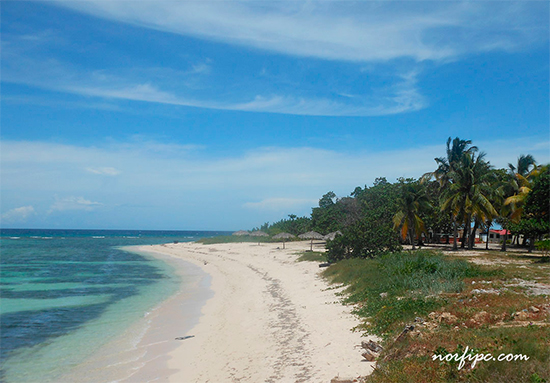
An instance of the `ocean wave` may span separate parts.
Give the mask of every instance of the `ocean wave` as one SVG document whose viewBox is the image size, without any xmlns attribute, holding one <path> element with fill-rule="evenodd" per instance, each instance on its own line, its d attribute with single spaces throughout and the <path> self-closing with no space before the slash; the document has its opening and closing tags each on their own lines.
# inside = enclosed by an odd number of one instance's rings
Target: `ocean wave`
<svg viewBox="0 0 550 383">
<path fill-rule="evenodd" d="M 104 236 L 92 236 L 92 238 L 97 239 L 103 239 L 106 237 Z"/>
</svg>

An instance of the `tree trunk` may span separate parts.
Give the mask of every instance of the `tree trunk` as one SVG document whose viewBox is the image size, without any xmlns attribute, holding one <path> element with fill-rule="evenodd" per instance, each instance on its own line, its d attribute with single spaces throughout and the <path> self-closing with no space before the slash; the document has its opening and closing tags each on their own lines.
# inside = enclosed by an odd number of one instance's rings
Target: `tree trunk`
<svg viewBox="0 0 550 383">
<path fill-rule="evenodd" d="M 530 240 L 529 245 L 528 253 L 532 253 L 533 249 L 534 249 L 535 237 L 536 236 L 531 236 Z"/>
<path fill-rule="evenodd" d="M 486 245 L 486 250 L 490 249 L 489 248 L 489 239 L 491 223 L 490 220 L 487 224 L 487 228 Z"/>
<path fill-rule="evenodd" d="M 476 220 L 474 226 L 474 227 L 469 239 L 469 245 L 468 249 L 470 250 L 473 249 L 473 248 L 475 244 L 475 235 L 479 224 L 478 220 Z"/>
<path fill-rule="evenodd" d="M 500 252 L 504 252 L 506 251 L 507 239 L 508 235 L 507 234 L 507 230 L 508 229 L 504 228 L 505 232 L 504 238 Z"/>
<path fill-rule="evenodd" d="M 412 250 L 415 250 L 415 247 L 414 228 L 412 225 L 409 231 L 409 234 L 412 247 Z"/>
<path fill-rule="evenodd" d="M 468 237 L 470 229 L 470 218 L 468 217 L 466 217 L 465 222 L 462 239 L 461 247 L 462 249 L 465 248 L 466 241 Z"/>
<path fill-rule="evenodd" d="M 458 231 L 457 226 L 456 217 L 453 217 L 453 251 L 457 251 L 458 249 L 457 241 L 458 239 Z"/>
</svg>

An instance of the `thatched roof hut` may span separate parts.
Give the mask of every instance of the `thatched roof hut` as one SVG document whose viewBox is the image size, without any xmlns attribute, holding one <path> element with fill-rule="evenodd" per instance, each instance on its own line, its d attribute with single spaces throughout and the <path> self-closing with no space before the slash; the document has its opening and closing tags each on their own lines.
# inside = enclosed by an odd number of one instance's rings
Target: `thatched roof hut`
<svg viewBox="0 0 550 383">
<path fill-rule="evenodd" d="M 254 237 L 258 237 L 258 245 L 260 245 L 260 237 L 269 237 L 269 234 L 266 233 L 262 231 L 258 230 L 250 233 L 250 236 Z"/>
<path fill-rule="evenodd" d="M 324 236 L 314 231 L 310 231 L 299 235 L 298 237 L 302 239 L 324 239 Z"/>
<path fill-rule="evenodd" d="M 232 234 L 232 235 L 237 236 L 243 236 L 251 234 L 247 231 L 241 230 L 238 231 L 237 231 L 233 233 Z"/>
<path fill-rule="evenodd" d="M 294 238 L 295 236 L 289 233 L 283 232 L 278 234 L 273 237 L 275 239 L 282 239 L 283 241 L 283 249 L 285 249 L 285 239 L 287 239 Z"/>
<path fill-rule="evenodd" d="M 278 234 L 273 237 L 275 239 L 286 239 L 292 238 L 296 237 L 292 234 L 284 232 Z"/>
<path fill-rule="evenodd" d="M 324 239 L 324 236 L 314 231 L 309 231 L 311 232 L 307 232 L 300 235 L 298 237 L 302 239 L 311 239 L 310 250 L 311 252 L 312 250 L 312 246 L 314 238 L 315 239 Z"/>
<path fill-rule="evenodd" d="M 269 237 L 269 234 L 266 233 L 262 231 L 258 230 L 259 231 L 254 231 L 249 234 L 250 236 L 257 237 Z"/>
<path fill-rule="evenodd" d="M 326 235 L 324 237 L 325 240 L 334 240 L 337 235 L 342 235 L 342 232 L 338 230 L 338 231 L 333 232 Z"/>
</svg>

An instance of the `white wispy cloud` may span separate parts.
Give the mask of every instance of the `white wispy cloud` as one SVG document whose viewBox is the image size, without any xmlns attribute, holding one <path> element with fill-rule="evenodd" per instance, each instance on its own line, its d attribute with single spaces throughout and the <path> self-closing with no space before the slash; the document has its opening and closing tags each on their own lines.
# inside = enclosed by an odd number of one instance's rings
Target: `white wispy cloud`
<svg viewBox="0 0 550 383">
<path fill-rule="evenodd" d="M 24 206 L 15 208 L 8 211 L 1 216 L 2 220 L 6 223 L 17 223 L 26 221 L 30 216 L 35 214 L 35 210 L 33 206 Z"/>
<path fill-rule="evenodd" d="M 85 170 L 91 173 L 99 175 L 114 176 L 121 174 L 122 173 L 118 170 L 112 167 L 101 167 L 97 168 L 91 167 L 89 167 L 85 169 Z"/>
<path fill-rule="evenodd" d="M 371 98 L 364 97 L 363 103 L 348 104 L 325 98 L 310 98 L 278 95 L 268 96 L 257 95 L 252 100 L 240 103 L 215 102 L 206 100 L 202 101 L 182 98 L 174 94 L 160 90 L 150 84 L 144 84 L 116 89 L 103 88 L 69 87 L 64 90 L 79 94 L 110 98 L 158 103 L 165 104 L 223 110 L 244 111 L 319 116 L 373 116 L 394 114 L 422 109 L 427 104 L 424 98 L 415 87 L 403 82 L 398 88 L 394 94 L 383 97 L 376 96 Z"/>
<path fill-rule="evenodd" d="M 60 198 L 56 197 L 56 201 L 52 204 L 48 212 L 51 213 L 59 211 L 78 210 L 90 211 L 104 204 L 88 200 L 83 197 L 70 196 L 68 197 Z"/>
<path fill-rule="evenodd" d="M 226 106 L 222 109 L 302 115 L 319 116 L 381 116 L 415 111 L 424 108 L 427 104 L 425 97 L 421 95 L 414 82 L 402 82 L 386 90 L 385 94 L 380 94 L 368 97 L 364 96 L 356 96 L 353 103 L 346 103 L 326 98 L 310 98 L 286 96 L 273 96 L 269 97 L 259 96 L 248 102 Z"/>
<path fill-rule="evenodd" d="M 212 67 L 206 62 L 203 62 L 199 63 L 192 65 L 192 68 L 191 73 L 196 74 L 209 74 L 211 71 Z"/>
<path fill-rule="evenodd" d="M 141 1 L 137 2 L 96 0 L 92 1 L 58 1 L 59 5 L 100 17 L 153 29 L 297 56 L 337 60 L 362 61 L 383 61 L 406 57 L 419 61 L 426 60 L 444 60 L 472 52 L 520 49 L 523 45 L 547 39 L 547 30 L 532 21 L 548 8 L 532 2 L 397 2 L 285 1 L 276 2 L 236 1 L 227 2 L 213 1 Z"/>
<path fill-rule="evenodd" d="M 153 69 L 154 75 L 144 70 L 139 71 L 140 76 L 155 78 L 161 85 L 156 84 L 151 81 L 141 82 L 137 79 L 103 71 L 86 72 L 77 70 L 56 60 L 42 61 L 11 53 L 8 57 L 3 73 L 3 81 L 18 83 L 85 96 L 91 96 L 109 100 L 127 100 L 181 106 L 223 110 L 318 116 L 371 116 L 388 115 L 419 110 L 428 105 L 417 86 L 417 71 L 398 76 L 396 81 L 374 94 L 357 96 L 351 101 L 345 102 L 328 98 L 270 94 L 264 95 L 242 95 L 231 97 L 244 99 L 244 101 L 217 101 L 213 99 L 197 99 L 192 96 L 193 89 L 183 86 L 177 90 L 163 90 L 161 87 L 172 72 L 169 68 L 166 75 L 158 74 L 163 71 L 158 68 Z"/>
<path fill-rule="evenodd" d="M 223 92 L 202 81 L 212 74 L 214 64 L 209 58 L 187 62 L 187 68 L 177 69 L 166 67 L 105 69 L 84 67 L 63 61 L 61 57 L 48 56 L 47 43 L 55 47 L 64 38 L 60 32 L 52 31 L 30 35 L 3 35 L 2 44 L 3 59 L 2 80 L 105 100 L 110 103 L 97 103 L 99 108 L 116 108 L 115 101 L 132 101 L 211 109 L 319 116 L 378 116 L 418 111 L 429 104 L 417 81 L 423 61 L 440 62 L 459 59 L 467 54 L 490 51 L 517 51 L 548 40 L 548 25 L 540 16 L 547 8 L 543 2 L 389 2 L 293 1 L 271 2 L 241 1 L 230 2 L 210 1 L 92 1 L 57 1 L 53 4 L 100 17 L 171 33 L 254 48 L 271 53 L 357 63 L 357 72 L 370 67 L 371 74 L 384 65 L 389 74 L 385 86 L 375 88 L 365 79 L 365 93 L 351 96 L 337 86 L 317 95 L 301 91 L 307 84 L 296 84 L 291 88 L 280 87 L 276 80 L 268 90 L 258 78 L 237 94 Z M 243 79 L 238 77 L 222 79 L 229 84 L 239 84 Z M 224 90 L 237 88 L 224 85 Z M 340 72 L 335 78 L 349 74 Z M 44 46 L 37 50 L 38 41 Z M 336 98 L 330 94 L 345 95 Z"/>
</svg>

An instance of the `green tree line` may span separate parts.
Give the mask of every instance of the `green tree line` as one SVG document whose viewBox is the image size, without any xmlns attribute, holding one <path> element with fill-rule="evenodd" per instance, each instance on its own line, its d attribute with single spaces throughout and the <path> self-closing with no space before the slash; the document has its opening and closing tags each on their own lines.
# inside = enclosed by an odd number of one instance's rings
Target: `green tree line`
<svg viewBox="0 0 550 383">
<path fill-rule="evenodd" d="M 393 184 L 384 177 L 377 178 L 372 186 L 357 187 L 349 196 L 339 198 L 331 190 L 320 198 L 318 207 L 313 208 L 310 218 L 293 215 L 272 224 L 266 223 L 259 228 L 273 235 L 284 231 L 296 235 L 312 230 L 325 234 L 338 231 L 343 233 L 327 243 L 329 261 L 334 261 L 345 258 L 360 257 L 373 257 L 381 253 L 400 250 L 402 244 L 410 244 L 415 248 L 426 243 L 452 242 L 454 250 L 474 247 L 476 234 L 480 229 L 487 233 L 495 222 L 512 233 L 514 242 L 525 247 L 528 242 L 530 252 L 536 240 L 550 236 L 550 165 L 539 165 L 531 155 L 520 155 L 515 164 L 509 163 L 507 169 L 495 169 L 486 158 L 486 154 L 468 140 L 457 138 L 447 140 L 445 156 L 435 158 L 435 169 L 415 179 L 411 178 L 400 178 Z M 502 250 L 506 250 L 508 239 L 506 235 L 502 242 Z"/>
</svg>

